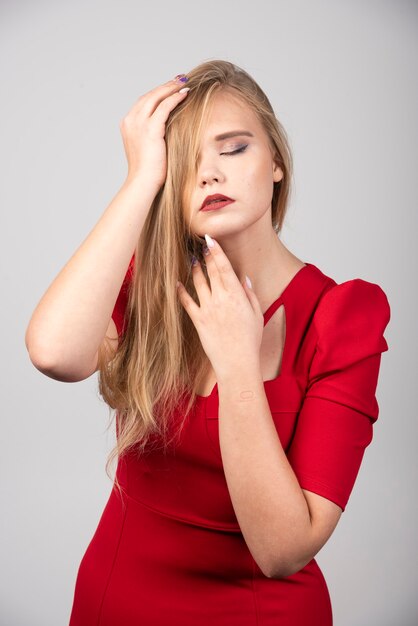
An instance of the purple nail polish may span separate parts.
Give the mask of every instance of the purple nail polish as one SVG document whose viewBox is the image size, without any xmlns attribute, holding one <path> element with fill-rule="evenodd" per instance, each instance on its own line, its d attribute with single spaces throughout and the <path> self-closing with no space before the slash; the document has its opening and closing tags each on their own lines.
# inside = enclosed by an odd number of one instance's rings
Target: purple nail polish
<svg viewBox="0 0 418 626">
<path fill-rule="evenodd" d="M 184 74 L 179 74 L 175 77 L 175 81 L 176 80 L 183 83 L 187 82 L 189 80 L 187 76 Z"/>
</svg>

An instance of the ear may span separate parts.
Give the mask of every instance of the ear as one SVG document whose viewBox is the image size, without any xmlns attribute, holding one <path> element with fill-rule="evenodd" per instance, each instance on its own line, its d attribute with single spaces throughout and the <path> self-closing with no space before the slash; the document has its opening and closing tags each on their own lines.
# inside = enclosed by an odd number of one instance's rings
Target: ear
<svg viewBox="0 0 418 626">
<path fill-rule="evenodd" d="M 281 168 L 279 166 L 276 161 L 274 161 L 273 166 L 273 178 L 274 182 L 279 182 L 283 177 L 283 172 Z"/>
</svg>

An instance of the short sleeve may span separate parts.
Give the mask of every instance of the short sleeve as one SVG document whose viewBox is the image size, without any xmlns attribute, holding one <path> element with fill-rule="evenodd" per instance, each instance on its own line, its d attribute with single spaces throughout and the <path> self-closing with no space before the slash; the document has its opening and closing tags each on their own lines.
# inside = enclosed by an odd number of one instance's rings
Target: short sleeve
<svg viewBox="0 0 418 626">
<path fill-rule="evenodd" d="M 133 276 L 135 255 L 133 255 L 130 262 L 120 290 L 111 316 L 116 326 L 119 338 L 122 335 L 125 329 L 126 321 L 125 316 L 129 294 L 129 291 Z"/>
<path fill-rule="evenodd" d="M 312 323 L 316 339 L 315 350 L 310 364 L 307 391 L 297 419 L 294 434 L 287 453 L 288 459 L 298 479 L 301 488 L 314 492 L 338 504 L 344 511 L 356 480 L 365 450 L 372 440 L 374 422 L 378 419 L 379 407 L 375 396 L 382 353 L 389 349 L 383 333 L 390 319 L 390 307 L 385 292 L 377 285 L 358 278 L 330 287 L 321 299 L 313 316 Z"/>
</svg>

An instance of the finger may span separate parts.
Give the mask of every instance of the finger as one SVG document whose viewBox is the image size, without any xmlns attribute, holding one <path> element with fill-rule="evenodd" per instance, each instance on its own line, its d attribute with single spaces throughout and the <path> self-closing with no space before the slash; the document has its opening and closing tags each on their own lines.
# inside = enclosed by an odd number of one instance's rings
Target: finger
<svg viewBox="0 0 418 626">
<path fill-rule="evenodd" d="M 212 239 L 207 240 L 207 245 L 211 241 L 214 243 L 213 248 L 208 245 L 209 253 L 205 256 L 209 276 L 212 284 L 212 279 L 214 286 L 223 286 L 226 290 L 231 291 L 236 290 L 240 282 L 228 258 L 217 241 L 211 238 Z"/>
<path fill-rule="evenodd" d="M 245 280 L 241 283 L 253 308 L 254 311 L 258 314 L 262 316 L 263 315 L 259 301 L 255 293 L 252 288 L 248 284 L 246 280 L 244 279 Z"/>
<path fill-rule="evenodd" d="M 177 94 L 181 88 L 187 85 L 187 82 L 183 82 L 179 80 L 172 79 L 152 89 L 139 97 L 131 109 L 132 113 L 140 112 L 143 115 L 147 117 L 151 116 L 161 102 L 162 102 L 168 97 Z M 184 97 L 184 94 L 179 94 L 179 98 Z"/>
<path fill-rule="evenodd" d="M 220 289 L 225 289 L 224 285 L 216 265 L 215 261 L 212 257 L 211 253 L 206 244 L 203 247 L 203 252 L 206 269 L 209 280 L 211 292 L 212 294 Z"/>
<path fill-rule="evenodd" d="M 201 305 L 204 300 L 208 300 L 211 295 L 211 290 L 209 285 L 205 276 L 201 265 L 197 259 L 195 259 L 196 263 L 194 266 L 192 263 L 192 274 L 193 282 Z"/>
<path fill-rule="evenodd" d="M 187 291 L 182 283 L 179 280 L 177 283 L 177 292 L 181 303 L 192 320 L 194 324 L 197 319 L 197 315 L 200 310 L 198 306 L 191 297 Z"/>
<path fill-rule="evenodd" d="M 160 102 L 153 112 L 153 116 L 160 121 L 166 121 L 170 112 L 174 109 L 174 103 L 176 107 L 187 95 L 187 91 L 180 93 L 180 89 L 183 87 L 178 87 L 176 91 L 168 96 Z"/>
</svg>

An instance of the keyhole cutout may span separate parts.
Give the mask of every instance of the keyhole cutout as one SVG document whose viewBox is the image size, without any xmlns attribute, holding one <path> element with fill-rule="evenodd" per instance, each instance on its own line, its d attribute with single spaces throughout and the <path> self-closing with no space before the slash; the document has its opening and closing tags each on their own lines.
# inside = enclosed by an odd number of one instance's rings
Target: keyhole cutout
<svg viewBox="0 0 418 626">
<path fill-rule="evenodd" d="M 286 318 L 284 305 L 282 303 L 276 310 L 265 325 L 260 350 L 260 362 L 263 381 L 272 380 L 281 374 L 283 355 L 286 338 Z M 214 391 L 217 382 L 214 371 L 209 362 L 207 372 L 196 389 L 196 393 L 201 397 L 209 397 Z"/>
<path fill-rule="evenodd" d="M 276 310 L 265 325 L 260 352 L 260 357 L 263 380 L 272 380 L 281 374 L 284 349 L 286 338 L 286 317 L 284 304 L 281 304 Z"/>
</svg>

